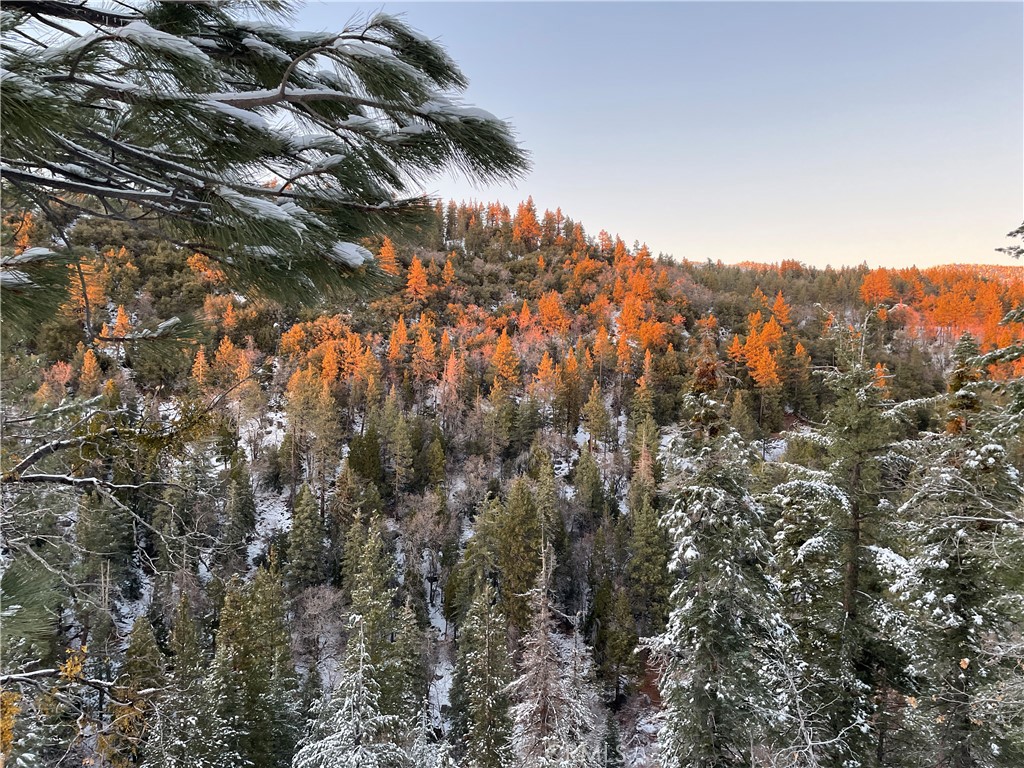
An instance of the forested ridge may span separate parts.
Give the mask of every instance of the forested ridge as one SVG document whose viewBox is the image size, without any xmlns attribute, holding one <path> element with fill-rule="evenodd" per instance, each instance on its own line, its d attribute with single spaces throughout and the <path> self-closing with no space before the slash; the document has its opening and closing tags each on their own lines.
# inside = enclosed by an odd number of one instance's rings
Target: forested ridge
<svg viewBox="0 0 1024 768">
<path fill-rule="evenodd" d="M 8 0 L 0 17 L 3 59 L 0 296 L 3 303 L 0 579 L 0 766 L 450 768 L 661 766 L 675 768 L 1015 768 L 1024 763 L 1024 307 L 1024 267 L 955 266 L 887 269 L 677 260 L 533 203 L 434 202 L 415 193 L 423 179 L 448 169 L 499 182 L 523 175 L 530 161 L 508 124 L 460 100 L 468 82 L 440 46 L 385 13 L 354 21 L 340 33 L 294 31 L 279 0 L 116 3 Z"/>
<path fill-rule="evenodd" d="M 1012 765 L 1020 757 L 1020 428 L 1012 396 L 1017 363 L 982 357 L 1021 338 L 1020 323 L 999 324 L 1024 291 L 1020 270 L 963 267 L 893 270 L 673 262 L 550 211 L 538 214 L 529 200 L 516 207 L 448 203 L 414 238 L 364 240 L 391 281 L 380 297 L 302 308 L 233 293 L 210 260 L 107 222 L 82 220 L 71 237 L 100 255 L 82 262 L 87 279 L 30 336 L 4 349 L 6 539 L 12 555 L 4 592 L 28 589 L 5 626 L 4 752 L 18 765 L 49 764 L 66 754 L 112 764 L 314 765 L 345 743 L 372 744 L 382 764 L 502 765 L 514 758 L 563 764 L 807 765 Z M 47 243 L 46 224 L 24 212 L 4 221 L 13 250 Z M 137 338 L 173 315 L 190 330 L 174 340 Z M 87 302 L 105 340 L 89 346 L 82 340 Z"/>
</svg>

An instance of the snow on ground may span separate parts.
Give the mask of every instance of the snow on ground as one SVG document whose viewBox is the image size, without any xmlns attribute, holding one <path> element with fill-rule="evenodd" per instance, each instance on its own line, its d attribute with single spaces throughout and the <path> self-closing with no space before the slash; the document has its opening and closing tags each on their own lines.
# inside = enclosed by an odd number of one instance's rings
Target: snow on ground
<svg viewBox="0 0 1024 768">
<path fill-rule="evenodd" d="M 667 453 L 673 452 L 674 444 L 681 439 L 681 433 L 678 426 L 674 424 L 669 426 L 662 428 L 659 441 L 659 454 L 664 455 Z"/>
<path fill-rule="evenodd" d="M 288 490 L 283 490 L 279 495 L 273 491 L 257 492 L 256 497 L 257 518 L 256 525 L 256 533 L 253 541 L 248 545 L 247 554 L 251 564 L 257 557 L 268 549 L 270 541 L 276 534 L 291 530 L 291 515 L 288 505 Z"/>
<path fill-rule="evenodd" d="M 568 477 L 571 469 L 571 462 L 569 459 L 561 458 L 557 458 L 553 460 L 553 464 L 556 477 L 564 479 Z"/>
<path fill-rule="evenodd" d="M 465 477 L 461 475 L 455 475 L 448 484 L 448 502 L 453 503 L 459 494 L 464 492 L 467 488 L 467 482 Z"/>
<path fill-rule="evenodd" d="M 784 439 L 770 439 L 766 441 L 758 441 L 753 444 L 754 449 L 763 455 L 764 461 L 771 462 L 776 462 L 780 460 L 787 450 L 787 441 Z"/>
<path fill-rule="evenodd" d="M 159 403 L 158 408 L 158 412 L 161 422 L 168 423 L 180 418 L 180 410 L 177 401 L 169 399 Z"/>
<path fill-rule="evenodd" d="M 452 638 L 449 637 L 448 623 L 444 615 L 443 592 L 436 581 L 432 593 L 431 584 L 428 578 L 434 558 L 429 550 L 424 550 L 421 554 L 420 569 L 431 629 L 431 642 L 437 651 L 431 672 L 428 696 L 431 719 L 433 726 L 447 732 L 450 726 L 447 713 L 449 707 L 454 671 Z"/>
<path fill-rule="evenodd" d="M 467 518 L 463 518 L 461 525 L 459 540 L 460 547 L 464 547 L 466 544 L 472 537 L 474 533 L 474 529 L 471 523 Z"/>
<path fill-rule="evenodd" d="M 133 600 L 120 601 L 117 605 L 115 611 L 115 622 L 118 633 L 126 642 L 136 620 L 147 613 L 152 599 L 154 583 L 152 575 L 144 572 L 137 564 L 134 569 L 140 581 L 139 596 Z"/>
</svg>

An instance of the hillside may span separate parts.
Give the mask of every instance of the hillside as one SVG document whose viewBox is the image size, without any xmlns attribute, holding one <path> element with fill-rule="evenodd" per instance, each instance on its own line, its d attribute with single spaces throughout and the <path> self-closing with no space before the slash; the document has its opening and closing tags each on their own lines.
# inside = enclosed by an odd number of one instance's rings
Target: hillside
<svg viewBox="0 0 1024 768">
<path fill-rule="evenodd" d="M 701 706 L 723 718 L 723 735 L 766 710 L 779 720 L 757 748 L 796 761 L 800 738 L 824 739 L 839 722 L 872 724 L 820 748 L 821 754 L 853 754 L 877 737 L 924 751 L 886 752 L 885 765 L 919 765 L 945 703 L 926 694 L 947 684 L 948 666 L 985 665 L 976 685 L 1020 686 L 1015 672 L 1000 672 L 998 635 L 972 639 L 986 660 L 947 661 L 936 626 L 1017 627 L 994 606 L 1018 593 L 1004 569 L 1019 529 L 1022 435 L 999 415 L 1007 397 L 999 383 L 1021 375 L 1021 361 L 980 365 L 974 356 L 1024 340 L 1024 324 L 1000 322 L 1024 297 L 1024 268 L 814 269 L 798 264 L 693 264 L 662 258 L 527 201 L 516 206 L 440 203 L 415 235 L 364 240 L 391 281 L 378 295 L 301 308 L 231 291 L 211 260 L 109 223 L 81 219 L 71 237 L 101 255 L 82 261 L 82 285 L 26 338 L 4 347 L 6 536 L 26 544 L 11 566 L 35 595 L 21 612 L 47 629 L 9 648 L 47 687 L 4 700 L 17 751 L 40 759 L 171 760 L 192 717 L 257 765 L 288 765 L 323 692 L 350 690 L 353 653 L 374 671 L 375 699 L 349 718 L 381 719 L 386 742 L 468 765 L 495 765 L 536 737 L 556 751 L 575 744 L 612 757 L 582 764 L 650 765 L 701 730 Z M 47 227 L 22 213 L 4 221 L 20 250 L 48 242 Z M 991 714 L 993 749 L 1019 748 L 1012 714 Z M 829 716 L 828 690 L 856 679 L 864 690 Z M 148 339 L 144 331 L 181 317 L 175 338 Z M 937 562 L 966 546 L 972 554 L 955 572 Z M 698 684 L 719 689 L 707 703 L 693 704 Z M 995 531 L 1008 543 L 987 550 Z"/>
</svg>

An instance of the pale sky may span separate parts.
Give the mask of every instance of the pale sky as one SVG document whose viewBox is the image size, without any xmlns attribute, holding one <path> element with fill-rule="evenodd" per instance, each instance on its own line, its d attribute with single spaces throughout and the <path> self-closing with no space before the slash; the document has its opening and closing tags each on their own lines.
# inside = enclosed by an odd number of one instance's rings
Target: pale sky
<svg viewBox="0 0 1024 768">
<path fill-rule="evenodd" d="M 515 186 L 476 187 L 462 179 L 440 178 L 426 192 L 456 199 L 501 200 L 511 208 L 531 194 L 539 211 L 558 206 L 592 235 L 603 229 L 677 258 L 768 261 L 796 259 L 815 266 L 867 263 L 875 267 L 954 262 L 1019 264 L 993 250 L 1011 243 L 1004 235 L 1020 224 L 1024 209 L 1024 3 L 760 2 L 381 3 L 308 2 L 294 23 L 304 29 L 341 29 L 352 16 L 377 10 L 403 14 L 408 23 L 442 44 L 472 82 L 464 100 L 509 121 L 532 158 L 533 170 Z"/>
</svg>

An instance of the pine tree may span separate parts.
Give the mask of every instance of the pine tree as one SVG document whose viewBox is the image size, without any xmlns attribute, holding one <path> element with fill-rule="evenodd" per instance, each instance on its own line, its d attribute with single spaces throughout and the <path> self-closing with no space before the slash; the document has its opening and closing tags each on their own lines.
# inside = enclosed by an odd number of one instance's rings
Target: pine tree
<svg viewBox="0 0 1024 768">
<path fill-rule="evenodd" d="M 510 764 L 510 744 L 511 726 L 507 688 L 511 681 L 511 666 L 507 646 L 507 632 L 505 619 L 497 604 L 497 598 L 487 578 L 481 575 L 478 581 L 476 593 L 460 630 L 459 650 L 453 687 L 453 738 L 459 746 L 463 764 L 468 768 L 504 768 Z"/>
<path fill-rule="evenodd" d="M 588 399 L 583 408 L 584 426 L 590 436 L 590 445 L 592 449 L 596 446 L 597 442 L 607 442 L 611 429 L 611 421 L 606 408 L 599 383 L 596 379 L 592 386 Z"/>
<path fill-rule="evenodd" d="M 384 470 L 381 455 L 381 449 L 380 434 L 375 420 L 371 420 L 368 415 L 365 432 L 361 435 L 354 435 L 351 440 L 348 463 L 354 472 L 365 480 L 380 488 L 384 480 Z"/>
<path fill-rule="evenodd" d="M 560 497 L 558 493 L 557 480 L 550 456 L 546 450 L 542 449 L 531 453 L 531 465 L 536 467 L 535 503 L 541 527 L 541 538 L 542 546 L 552 545 L 556 557 L 568 557 L 569 542 L 564 519 L 560 507 Z"/>
<path fill-rule="evenodd" d="M 584 446 L 581 451 L 579 460 L 575 469 L 574 480 L 578 498 L 583 507 L 590 512 L 599 514 L 604 505 L 605 491 L 599 468 L 593 454 L 588 446 Z"/>
<path fill-rule="evenodd" d="M 411 263 L 407 277 L 406 294 L 412 302 L 425 302 L 428 298 L 430 289 L 426 272 L 423 266 L 422 262 L 418 256 L 414 256 Z"/>
<path fill-rule="evenodd" d="M 288 564 L 287 569 L 289 585 L 294 594 L 323 582 L 326 576 L 325 569 L 325 558 L 326 552 L 324 526 L 312 492 L 308 485 L 304 484 L 296 497 L 292 514 L 292 524 L 288 539 Z"/>
<path fill-rule="evenodd" d="M 491 368 L 493 372 L 492 382 L 494 386 L 500 385 L 509 389 L 515 389 L 519 383 L 520 364 L 518 358 L 513 349 L 506 330 L 503 330 L 495 348 L 491 361 Z"/>
<path fill-rule="evenodd" d="M 404 415 L 399 415 L 396 419 L 389 435 L 389 467 L 393 480 L 393 490 L 395 494 L 407 490 L 413 478 L 414 448 L 411 436 L 411 429 L 408 421 Z"/>
<path fill-rule="evenodd" d="M 163 656 L 158 647 L 151 623 L 147 617 L 141 616 L 134 623 L 125 652 L 125 661 L 114 690 L 110 706 L 111 731 L 99 737 L 99 750 L 115 765 L 128 765 L 138 762 L 140 755 L 145 753 L 144 740 L 153 717 L 153 710 L 162 704 L 158 699 L 166 681 Z"/>
<path fill-rule="evenodd" d="M 247 464 L 243 461 L 237 461 L 233 464 L 228 483 L 228 493 L 224 513 L 224 520 L 220 543 L 224 550 L 222 560 L 225 570 L 229 573 L 244 570 L 247 560 L 247 546 L 255 531 L 257 513 L 254 496 L 250 482 Z"/>
<path fill-rule="evenodd" d="M 554 557 L 549 549 L 531 595 L 533 617 L 530 630 L 524 641 L 518 676 L 509 688 L 515 703 L 512 709 L 512 745 L 517 764 L 529 768 L 543 768 L 554 765 L 576 768 L 596 768 L 600 763 L 601 739 L 596 710 L 596 698 L 591 687 L 592 664 L 589 652 L 577 630 L 571 639 L 557 634 L 554 610 L 549 592 Z"/>
<path fill-rule="evenodd" d="M 628 557 L 626 567 L 629 589 L 630 604 L 640 632 L 645 635 L 660 631 L 664 624 L 667 613 L 672 581 L 668 568 L 671 547 L 667 535 L 659 523 L 659 517 L 650 496 L 643 495 L 637 504 L 631 505 L 629 519 Z"/>
<path fill-rule="evenodd" d="M 1021 566 L 1021 534 L 1016 513 L 1024 496 L 1018 472 L 1009 462 L 1006 451 L 988 432 L 992 417 L 978 399 L 977 384 L 983 377 L 977 363 L 977 346 L 970 337 L 963 337 L 954 352 L 955 367 L 950 377 L 946 432 L 914 444 L 908 498 L 897 511 L 910 540 L 909 560 L 897 575 L 897 585 L 909 600 L 921 639 L 920 666 L 925 669 L 926 684 L 918 698 L 918 720 L 928 736 L 926 751 L 916 756 L 919 762 L 960 768 L 1014 766 L 1024 760 L 1024 744 L 1014 737 L 1013 715 L 1004 698 L 1012 661 L 998 651 L 993 638 L 1012 636 L 1020 614 L 1011 608 Z"/>
<path fill-rule="evenodd" d="M 424 678 L 420 653 L 422 638 L 410 607 L 399 603 L 394 560 L 384 543 L 381 520 L 375 519 L 370 523 L 359 563 L 359 571 L 352 594 L 352 615 L 359 617 L 365 650 L 372 664 L 382 712 L 401 717 L 403 721 L 413 718 L 422 699 L 422 685 Z"/>
<path fill-rule="evenodd" d="M 398 715 L 386 713 L 381 706 L 381 691 L 377 681 L 378 671 L 373 663 L 363 619 L 358 615 L 353 618 L 346 656 L 339 685 L 320 706 L 291 763 L 292 768 L 413 768 L 406 750 L 398 743 L 403 731 L 403 721 Z"/>
<path fill-rule="evenodd" d="M 383 272 L 394 277 L 400 276 L 400 265 L 398 264 L 397 255 L 393 243 L 389 237 L 385 237 L 378 255 L 378 261 Z"/>
<path fill-rule="evenodd" d="M 286 17 L 288 6 L 264 0 L 256 7 L 267 17 L 254 23 L 247 3 L 233 2 L 199 6 L 150 4 L 113 10 L 96 4 L 26 4 L 11 16 L 10 35 L 40 25 L 59 32 L 43 39 L 26 32 L 26 45 L 4 52 L 4 69 L 12 73 L 5 88 L 5 187 L 28 209 L 43 201 L 53 221 L 63 220 L 64 200 L 79 193 L 93 215 L 124 221 L 119 206 L 130 203 L 143 215 L 127 218 L 128 226 L 151 227 L 155 218 L 170 241 L 184 243 L 212 258 L 237 288 L 259 287 L 264 293 L 312 301 L 360 277 L 373 256 L 354 242 L 385 224 L 415 224 L 431 211 L 429 202 L 410 197 L 410 180 L 456 167 L 481 180 L 513 178 L 527 166 L 506 124 L 454 105 L 467 80 L 439 46 L 383 13 L 340 33 L 296 33 L 275 23 Z M 3 280 L 4 301 L 30 301 L 25 285 Z M 289 183 L 264 184 L 266 167 Z M 88 79 L 94 72 L 104 72 L 102 88 Z M 316 123 L 316 137 L 294 129 Z M 173 136 L 154 127 L 175 125 Z M 255 47 L 236 46 L 240 39 L 252 40 Z M 27 275 L 47 264 L 29 264 Z"/>
<path fill-rule="evenodd" d="M 752 762 L 751 748 L 765 740 L 774 700 L 771 684 L 763 672 L 768 665 L 770 641 L 775 631 L 776 597 L 766 571 L 770 548 L 762 528 L 764 511 L 750 495 L 751 476 L 745 446 L 733 433 L 698 443 L 693 459 L 683 463 L 670 496 L 672 506 L 663 516 L 673 541 L 672 569 L 678 574 L 666 630 L 647 644 L 662 663 L 659 685 L 663 700 L 664 724 L 659 736 L 662 765 L 684 768 L 719 768 Z M 706 414 L 715 412 L 695 405 L 690 409 Z M 702 433 L 710 432 L 708 424 L 702 424 Z"/>
<path fill-rule="evenodd" d="M 500 601 L 503 611 L 512 627 L 523 632 L 529 624 L 530 607 L 526 594 L 533 584 L 539 571 L 542 547 L 541 536 L 541 522 L 532 492 L 526 479 L 521 477 L 511 483 L 497 525 L 497 565 L 501 575 L 500 590 Z"/>
<path fill-rule="evenodd" d="M 167 692 L 151 717 L 149 734 L 141 763 L 145 768 L 214 768 L 227 762 L 242 764 L 244 759 L 235 750 L 238 740 L 238 732 L 222 720 L 203 680 L 206 665 L 187 595 L 183 593 L 176 608 L 170 640 L 172 668 Z"/>
<path fill-rule="evenodd" d="M 298 686 L 291 660 L 290 643 L 284 612 L 284 597 L 279 575 L 261 568 L 251 584 L 243 588 L 237 576 L 228 584 L 216 639 L 216 651 L 207 685 L 208 693 L 216 718 L 214 722 L 227 738 L 226 749 L 237 754 L 257 768 L 271 768 L 290 760 L 298 734 Z"/>
<path fill-rule="evenodd" d="M 886 596 L 880 565 L 900 556 L 891 553 L 896 539 L 891 527 L 883 461 L 892 438 L 891 422 L 885 418 L 880 390 L 874 384 L 874 371 L 861 363 L 858 341 L 847 331 L 837 331 L 834 337 L 841 365 L 826 380 L 837 398 L 820 433 L 805 437 L 824 447 L 825 472 L 789 467 L 789 477 L 774 488 L 769 498 L 779 511 L 776 551 L 786 614 L 798 640 L 794 651 L 801 661 L 799 683 L 806 710 L 817 714 L 807 726 L 813 733 L 815 758 L 836 765 L 873 766 L 881 759 L 893 722 L 887 702 L 895 696 L 912 692 L 906 643 L 901 640 L 909 623 L 905 613 Z"/>
</svg>

